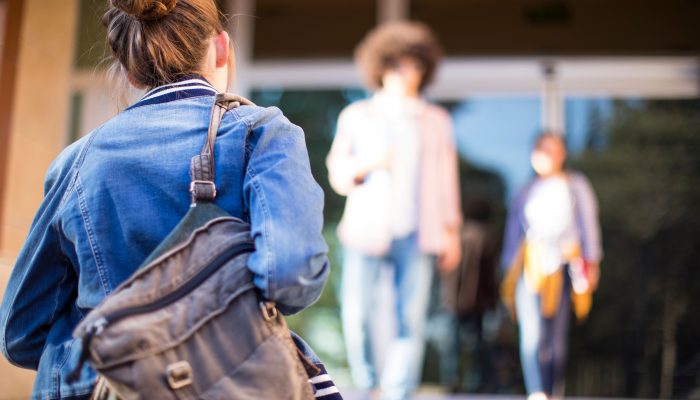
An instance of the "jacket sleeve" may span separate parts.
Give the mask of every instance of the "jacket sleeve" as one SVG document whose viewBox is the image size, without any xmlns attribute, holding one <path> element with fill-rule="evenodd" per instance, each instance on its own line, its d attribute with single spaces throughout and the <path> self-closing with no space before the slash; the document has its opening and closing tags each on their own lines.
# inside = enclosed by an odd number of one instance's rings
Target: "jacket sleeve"
<svg viewBox="0 0 700 400">
<path fill-rule="evenodd" d="M 75 293 L 76 280 L 73 269 L 61 250 L 60 233 L 55 223 L 56 211 L 63 197 L 61 184 L 56 183 L 59 174 L 54 162 L 47 175 L 45 186 L 45 196 L 32 224 L 26 241 L 18 256 L 13 270 L 10 276 L 0 309 L 0 343 L 4 356 L 14 365 L 25 368 L 37 369 L 51 326 L 70 302 Z"/>
<path fill-rule="evenodd" d="M 598 203 L 591 184 L 585 176 L 581 174 L 573 174 L 572 181 L 575 199 L 576 215 L 576 219 L 582 243 L 582 250 L 584 259 L 590 262 L 597 263 L 602 259 L 601 230 L 599 222 L 598 211 Z"/>
<path fill-rule="evenodd" d="M 446 112 L 441 110 L 441 123 L 443 135 L 442 136 L 442 145 L 440 149 L 440 159 L 443 163 L 443 172 L 441 176 L 444 180 L 441 186 L 444 191 L 443 197 L 445 216 L 444 222 L 446 228 L 459 228 L 462 223 L 461 200 L 458 157 L 454 142 L 453 129 L 451 120 L 449 116 Z"/>
<path fill-rule="evenodd" d="M 336 133 L 332 146 L 326 160 L 329 179 L 331 186 L 338 194 L 347 196 L 356 185 L 355 180 L 359 167 L 357 157 L 353 155 L 352 142 L 352 136 L 353 110 L 345 108 L 341 113 L 338 119 Z"/>
<path fill-rule="evenodd" d="M 524 236 L 523 215 L 522 216 L 526 189 L 523 189 L 512 201 L 509 208 L 506 223 L 504 235 L 503 246 L 501 257 L 501 266 L 504 271 L 508 269 L 512 265 Z"/>
<path fill-rule="evenodd" d="M 297 126 L 290 123 L 277 108 L 271 108 L 261 111 L 265 115 L 250 129 L 248 145 L 251 151 L 244 183 L 244 192 L 250 213 L 251 233 L 257 249 L 249 259 L 249 267 L 254 274 L 254 282 L 266 298 L 276 302 L 282 313 L 295 313 L 310 305 L 318 299 L 329 274 L 328 249 L 322 234 L 323 220 L 323 192 L 312 176 L 303 131 Z"/>
</svg>

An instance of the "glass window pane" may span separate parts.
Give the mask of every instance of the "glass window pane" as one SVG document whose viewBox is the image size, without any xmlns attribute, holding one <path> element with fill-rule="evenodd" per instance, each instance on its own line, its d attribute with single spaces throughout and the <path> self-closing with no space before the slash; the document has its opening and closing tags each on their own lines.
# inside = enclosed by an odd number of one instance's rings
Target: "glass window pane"
<svg viewBox="0 0 700 400">
<path fill-rule="evenodd" d="M 470 164 L 493 171 L 503 178 L 508 195 L 512 196 L 532 175 L 529 163 L 529 152 L 533 139 L 539 133 L 540 119 L 540 99 L 535 97 L 511 98 L 470 98 L 451 107 L 451 114 L 453 119 L 456 143 L 460 153 Z M 462 190 L 469 190 L 468 186 Z"/>
</svg>

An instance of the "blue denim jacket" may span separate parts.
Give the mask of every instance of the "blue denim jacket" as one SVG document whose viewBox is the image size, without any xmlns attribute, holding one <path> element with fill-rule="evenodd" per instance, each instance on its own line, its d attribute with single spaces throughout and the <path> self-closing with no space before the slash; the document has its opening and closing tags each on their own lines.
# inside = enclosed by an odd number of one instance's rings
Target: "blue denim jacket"
<svg viewBox="0 0 700 400">
<path fill-rule="evenodd" d="M 5 357 L 16 366 L 38 370 L 33 395 L 35 399 L 81 398 L 92 391 L 95 372 L 86 367 L 80 381 L 69 386 L 64 379 L 77 363 L 80 345 L 72 336 L 72 330 L 83 317 L 132 273 L 186 213 L 190 204 L 189 187 L 189 163 L 192 156 L 198 154 L 204 142 L 215 91 L 205 80 L 194 78 L 152 90 L 139 102 L 61 152 L 46 173 L 45 197 L 38 211 L 10 278 L 0 311 L 0 344 Z M 323 193 L 311 174 L 303 131 L 285 118 L 279 109 L 243 106 L 225 113 L 215 145 L 216 163 L 217 204 L 234 216 L 250 221 L 257 251 L 249 258 L 249 267 L 255 275 L 255 283 L 265 297 L 275 301 L 284 313 L 294 313 L 310 305 L 319 297 L 329 272 L 326 244 L 322 236 Z"/>
</svg>

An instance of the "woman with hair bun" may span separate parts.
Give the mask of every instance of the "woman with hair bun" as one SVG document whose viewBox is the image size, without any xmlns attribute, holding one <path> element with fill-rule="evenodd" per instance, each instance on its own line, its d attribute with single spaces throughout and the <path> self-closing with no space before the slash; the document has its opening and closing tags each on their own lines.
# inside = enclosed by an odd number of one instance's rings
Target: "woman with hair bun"
<svg viewBox="0 0 700 400">
<path fill-rule="evenodd" d="M 147 91 L 145 95 L 109 121 L 62 151 L 48 169 L 44 187 L 45 195 L 12 272 L 0 310 L 0 346 L 6 358 L 17 366 L 37 370 L 32 399 L 87 399 L 93 392 L 96 374 L 88 365 L 82 368 L 79 380 L 70 384 L 65 379 L 78 364 L 81 346 L 71 333 L 84 316 L 129 277 L 184 216 L 190 206 L 189 162 L 205 141 L 215 94 L 225 92 L 233 76 L 233 55 L 229 34 L 225 31 L 214 0 L 111 0 L 103 19 L 114 61 L 113 70 L 126 78 L 131 85 Z M 247 262 L 260 293 L 286 314 L 297 313 L 318 300 L 329 273 L 326 244 L 322 236 L 323 192 L 312 176 L 303 131 L 288 121 L 279 109 L 258 107 L 249 103 L 225 112 L 216 141 L 217 205 L 230 214 L 249 222 L 256 249 Z M 330 381 L 322 378 L 324 398 L 340 398 Z M 309 350 L 299 341 L 302 351 Z"/>
</svg>

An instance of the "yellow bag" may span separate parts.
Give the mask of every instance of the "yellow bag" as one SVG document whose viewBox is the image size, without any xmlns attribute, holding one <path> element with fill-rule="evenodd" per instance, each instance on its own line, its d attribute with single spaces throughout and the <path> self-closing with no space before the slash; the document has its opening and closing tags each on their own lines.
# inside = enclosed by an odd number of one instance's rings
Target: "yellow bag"
<svg viewBox="0 0 700 400">
<path fill-rule="evenodd" d="M 541 313 L 544 318 L 552 318 L 558 312 L 562 299 L 562 294 L 565 275 L 569 271 L 562 268 L 552 274 L 546 275 L 537 261 L 540 257 L 537 247 L 528 245 L 523 241 L 520 246 L 514 260 L 501 284 L 500 291 L 501 297 L 512 318 L 515 319 L 516 314 L 515 303 L 515 293 L 518 281 L 523 273 L 526 289 L 540 295 Z M 571 289 L 570 294 L 574 313 L 578 321 L 586 320 L 592 305 L 592 290 L 578 294 Z M 580 246 L 573 246 L 567 253 L 567 259 L 572 259 L 580 256 Z"/>
</svg>

